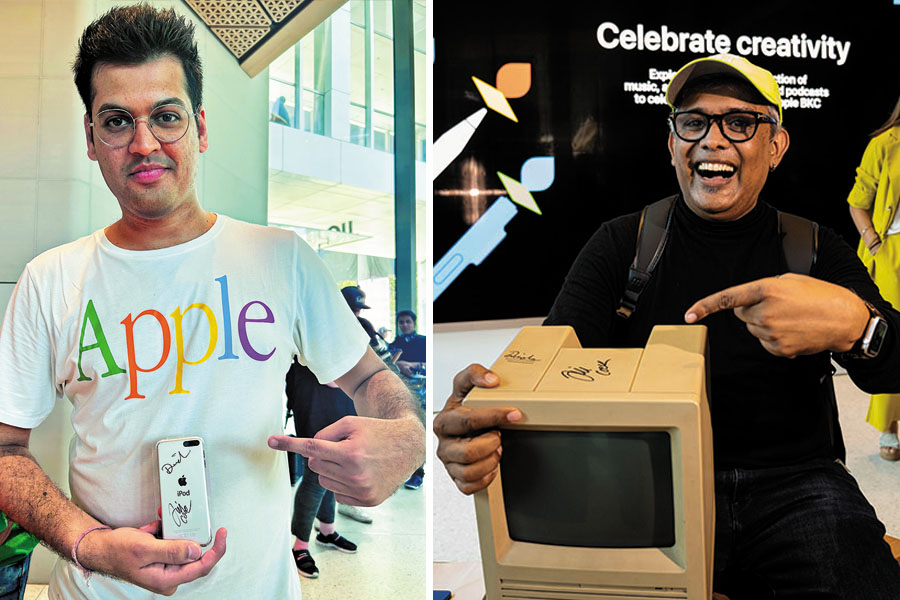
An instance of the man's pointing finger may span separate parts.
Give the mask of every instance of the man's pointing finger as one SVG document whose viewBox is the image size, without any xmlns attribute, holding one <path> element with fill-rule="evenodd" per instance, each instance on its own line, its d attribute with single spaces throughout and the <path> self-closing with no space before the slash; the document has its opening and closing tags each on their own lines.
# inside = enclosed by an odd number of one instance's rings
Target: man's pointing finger
<svg viewBox="0 0 900 600">
<path fill-rule="evenodd" d="M 686 323 L 691 324 L 696 322 L 711 314 L 724 310 L 733 309 L 737 307 L 753 305 L 765 299 L 764 288 L 764 280 L 758 280 L 725 289 L 699 300 L 687 310 L 684 317 Z"/>
<path fill-rule="evenodd" d="M 273 435 L 268 438 L 268 445 L 273 449 L 292 452 L 299 454 L 307 458 L 319 458 L 325 460 L 335 461 L 341 454 L 339 449 L 338 442 L 331 441 L 323 439 L 303 438 L 279 435 Z"/>
</svg>

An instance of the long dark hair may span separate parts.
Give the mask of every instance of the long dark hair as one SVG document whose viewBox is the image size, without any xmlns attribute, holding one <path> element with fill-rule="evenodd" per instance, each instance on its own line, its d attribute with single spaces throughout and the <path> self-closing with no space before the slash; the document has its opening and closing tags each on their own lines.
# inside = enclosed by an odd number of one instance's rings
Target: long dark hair
<svg viewBox="0 0 900 600">
<path fill-rule="evenodd" d="M 887 121 L 880 127 L 871 134 L 872 138 L 900 124 L 900 99 L 899 99 Z"/>
<path fill-rule="evenodd" d="M 137 65 L 169 55 L 179 60 L 184 71 L 185 86 L 194 112 L 202 105 L 202 67 L 194 35 L 194 25 L 172 9 L 158 10 L 146 4 L 132 6 L 115 7 L 88 25 L 79 41 L 77 54 L 72 68 L 75 75 L 75 83 L 86 110 L 90 116 L 94 93 L 91 79 L 96 64 Z"/>
</svg>

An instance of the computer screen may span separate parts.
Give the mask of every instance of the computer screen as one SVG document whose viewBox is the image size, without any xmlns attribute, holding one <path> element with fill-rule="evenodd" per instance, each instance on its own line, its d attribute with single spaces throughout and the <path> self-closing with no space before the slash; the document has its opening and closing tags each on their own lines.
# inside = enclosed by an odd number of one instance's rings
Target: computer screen
<svg viewBox="0 0 900 600">
<path fill-rule="evenodd" d="M 503 495 L 510 538 L 518 541 L 566 546 L 618 548 L 671 547 L 675 544 L 671 446 L 669 433 L 664 431 L 626 432 L 542 431 L 506 430 L 503 434 Z"/>
</svg>

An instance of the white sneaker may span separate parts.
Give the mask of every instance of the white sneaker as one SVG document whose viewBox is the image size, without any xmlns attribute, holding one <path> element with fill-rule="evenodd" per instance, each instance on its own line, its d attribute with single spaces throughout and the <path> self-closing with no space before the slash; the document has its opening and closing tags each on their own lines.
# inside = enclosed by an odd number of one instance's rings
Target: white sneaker
<svg viewBox="0 0 900 600">
<path fill-rule="evenodd" d="M 337 503 L 338 513 L 345 516 L 362 523 L 372 523 L 373 521 L 372 517 L 361 509 L 359 507 Z"/>
</svg>

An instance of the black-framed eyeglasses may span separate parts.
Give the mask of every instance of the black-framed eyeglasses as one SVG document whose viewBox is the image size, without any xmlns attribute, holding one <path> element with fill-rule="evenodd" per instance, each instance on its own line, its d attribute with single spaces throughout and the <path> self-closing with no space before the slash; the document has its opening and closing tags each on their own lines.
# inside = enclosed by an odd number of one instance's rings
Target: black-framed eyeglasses
<svg viewBox="0 0 900 600">
<path fill-rule="evenodd" d="M 163 143 L 173 143 L 178 141 L 186 134 L 191 120 L 197 113 L 189 114 L 184 107 L 176 104 L 167 104 L 156 107 L 149 115 L 141 117 L 135 117 L 123 109 L 110 109 L 98 112 L 95 120 L 89 124 L 93 129 L 100 141 L 113 148 L 119 148 L 129 145 L 133 139 L 136 129 L 136 122 L 142 119 L 146 120 L 151 133 L 159 141 Z"/>
<path fill-rule="evenodd" d="M 701 140 L 708 134 L 713 122 L 717 122 L 722 135 L 731 142 L 738 143 L 750 140 L 755 134 L 760 123 L 778 124 L 776 120 L 770 116 L 756 111 L 730 111 L 723 114 L 713 115 L 694 110 L 672 112 L 667 119 L 671 130 L 682 140 L 692 142 Z"/>
</svg>

